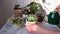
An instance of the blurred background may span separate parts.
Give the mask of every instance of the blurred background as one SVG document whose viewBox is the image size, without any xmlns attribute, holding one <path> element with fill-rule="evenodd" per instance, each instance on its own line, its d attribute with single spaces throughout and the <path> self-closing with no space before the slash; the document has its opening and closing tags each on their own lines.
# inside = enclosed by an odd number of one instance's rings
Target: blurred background
<svg viewBox="0 0 60 34">
<path fill-rule="evenodd" d="M 13 14 L 13 9 L 16 4 L 19 4 L 21 6 L 19 7 L 24 7 L 30 3 L 32 2 L 33 0 L 0 0 L 0 28 L 6 23 L 7 19 L 11 17 Z M 48 14 L 52 11 L 59 5 L 60 5 L 60 0 L 36 0 L 38 1 L 35 0 L 34 1 L 37 1 L 35 2 L 40 3 L 47 13 L 45 14 Z"/>
</svg>

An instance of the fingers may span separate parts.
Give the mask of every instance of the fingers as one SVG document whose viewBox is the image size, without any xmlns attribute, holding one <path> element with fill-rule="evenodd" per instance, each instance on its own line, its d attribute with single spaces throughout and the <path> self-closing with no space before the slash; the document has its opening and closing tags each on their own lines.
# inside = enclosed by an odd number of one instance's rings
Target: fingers
<svg viewBox="0 0 60 34">
<path fill-rule="evenodd" d="M 38 25 L 33 25 L 33 31 L 35 32 L 39 31 L 39 29 Z"/>
<path fill-rule="evenodd" d="M 30 24 L 26 24 L 26 27 L 29 32 L 32 32 L 32 25 Z"/>
<path fill-rule="evenodd" d="M 35 32 L 33 31 L 38 31 L 38 25 L 34 24 L 26 24 L 26 27 L 29 32 L 33 32 L 31 31 Z"/>
</svg>

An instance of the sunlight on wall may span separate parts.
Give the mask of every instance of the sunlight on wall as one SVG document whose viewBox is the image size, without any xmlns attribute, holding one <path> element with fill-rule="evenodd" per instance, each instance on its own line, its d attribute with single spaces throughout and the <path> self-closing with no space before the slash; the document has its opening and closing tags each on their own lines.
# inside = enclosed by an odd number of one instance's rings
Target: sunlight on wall
<svg viewBox="0 0 60 34">
<path fill-rule="evenodd" d="M 60 0 L 46 0 L 45 4 L 44 2 L 43 4 L 42 0 L 36 0 L 39 1 L 37 2 L 41 4 L 44 9 L 45 9 L 47 14 L 48 14 L 53 11 L 54 11 L 55 8 L 60 4 Z"/>
</svg>

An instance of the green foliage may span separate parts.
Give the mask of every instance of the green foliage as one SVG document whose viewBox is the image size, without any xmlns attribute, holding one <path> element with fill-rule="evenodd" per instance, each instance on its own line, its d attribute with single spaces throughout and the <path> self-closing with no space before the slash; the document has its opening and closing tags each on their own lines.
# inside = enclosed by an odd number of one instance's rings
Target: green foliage
<svg viewBox="0 0 60 34">
<path fill-rule="evenodd" d="M 29 9 L 31 10 L 33 14 L 35 14 L 38 8 L 38 4 L 34 2 L 31 2 L 29 5 Z"/>
<path fill-rule="evenodd" d="M 28 22 L 32 22 L 36 21 L 36 19 L 34 15 L 28 15 L 27 20 Z"/>
<path fill-rule="evenodd" d="M 30 9 L 34 15 L 36 12 L 38 7 L 36 5 L 32 5 L 31 4 Z"/>
<path fill-rule="evenodd" d="M 10 18 L 9 17 L 8 21 L 12 21 L 12 24 L 16 24 L 17 25 L 22 26 L 22 19 Z"/>
</svg>

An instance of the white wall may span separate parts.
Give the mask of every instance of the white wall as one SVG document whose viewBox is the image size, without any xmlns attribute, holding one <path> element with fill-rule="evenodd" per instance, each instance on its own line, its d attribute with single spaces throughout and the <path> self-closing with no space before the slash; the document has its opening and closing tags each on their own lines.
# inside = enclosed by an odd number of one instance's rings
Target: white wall
<svg viewBox="0 0 60 34">
<path fill-rule="evenodd" d="M 17 0 L 16 4 L 20 4 L 20 7 L 24 7 L 33 1 L 34 0 Z"/>
<path fill-rule="evenodd" d="M 3 0 L 3 9 L 5 18 L 6 18 L 10 17 L 13 13 L 13 8 L 15 4 L 15 1 L 17 0 Z"/>
<path fill-rule="evenodd" d="M 46 0 L 46 3 L 44 3 L 40 0 L 38 0 L 39 2 L 43 7 L 46 11 L 47 13 L 48 14 L 53 11 L 54 11 L 55 8 L 60 4 L 60 0 Z"/>
<path fill-rule="evenodd" d="M 34 0 L 24 0 L 24 6 L 25 6 L 32 2 Z"/>
</svg>

